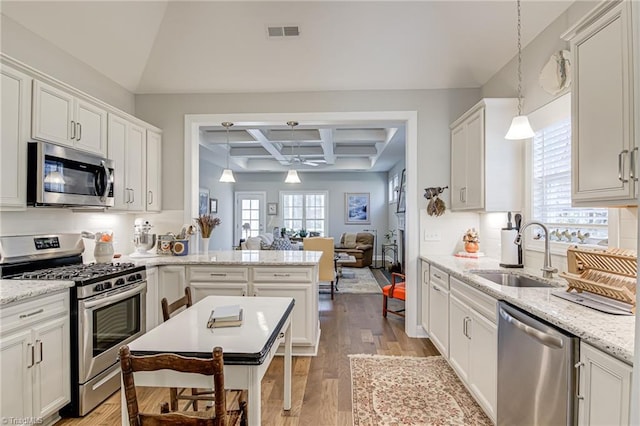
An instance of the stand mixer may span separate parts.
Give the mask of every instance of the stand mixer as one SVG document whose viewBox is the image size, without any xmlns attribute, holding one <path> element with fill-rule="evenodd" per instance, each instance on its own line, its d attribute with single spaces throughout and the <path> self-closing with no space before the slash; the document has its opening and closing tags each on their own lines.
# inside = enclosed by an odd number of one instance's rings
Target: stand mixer
<svg viewBox="0 0 640 426">
<path fill-rule="evenodd" d="M 154 257 L 158 255 L 154 252 L 147 252 L 154 247 L 156 240 L 156 234 L 150 232 L 152 226 L 149 221 L 138 217 L 134 222 L 134 234 L 133 241 L 136 251 L 130 255 L 133 257 Z"/>
</svg>

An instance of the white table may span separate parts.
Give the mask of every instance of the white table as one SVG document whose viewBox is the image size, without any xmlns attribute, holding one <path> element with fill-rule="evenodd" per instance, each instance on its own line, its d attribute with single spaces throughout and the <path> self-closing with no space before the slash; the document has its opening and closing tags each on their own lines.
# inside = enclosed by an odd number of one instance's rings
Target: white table
<svg viewBox="0 0 640 426">
<path fill-rule="evenodd" d="M 291 410 L 291 351 L 292 347 L 291 330 L 291 315 L 295 299 L 287 297 L 260 297 L 208 296 L 184 311 L 128 344 L 133 355 L 149 355 L 161 353 L 168 353 L 201 358 L 211 358 L 213 348 L 218 345 L 224 349 L 224 359 L 225 389 L 248 389 L 248 409 L 249 425 L 261 425 L 261 381 L 280 343 L 284 340 L 284 410 Z M 135 372 L 135 386 L 202 388 L 212 388 L 212 378 L 197 374 L 183 373 L 167 370 L 152 372 Z M 206 324 L 212 310 L 217 306 L 230 305 L 239 304 L 244 310 L 243 324 L 239 327 L 207 329 Z M 124 386 L 122 386 L 122 425 L 129 424 L 124 393 Z"/>
</svg>

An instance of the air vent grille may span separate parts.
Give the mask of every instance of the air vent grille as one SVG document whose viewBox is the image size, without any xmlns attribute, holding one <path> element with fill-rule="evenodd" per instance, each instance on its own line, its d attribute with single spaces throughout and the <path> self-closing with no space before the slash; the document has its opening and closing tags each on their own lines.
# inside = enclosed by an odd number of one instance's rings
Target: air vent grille
<svg viewBox="0 0 640 426">
<path fill-rule="evenodd" d="M 300 36 L 299 26 L 267 26 L 268 38 L 278 37 L 296 37 Z"/>
</svg>

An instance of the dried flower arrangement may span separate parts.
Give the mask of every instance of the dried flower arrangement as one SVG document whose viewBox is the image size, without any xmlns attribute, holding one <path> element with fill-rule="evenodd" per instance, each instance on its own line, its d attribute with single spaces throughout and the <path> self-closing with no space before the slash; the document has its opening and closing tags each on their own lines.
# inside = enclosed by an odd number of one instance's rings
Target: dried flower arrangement
<svg viewBox="0 0 640 426">
<path fill-rule="evenodd" d="M 202 215 L 196 218 L 196 222 L 200 230 L 202 238 L 209 238 L 213 229 L 221 223 L 220 218 L 209 215 Z"/>
<path fill-rule="evenodd" d="M 471 228 L 466 231 L 462 239 L 464 243 L 477 243 L 479 242 L 479 238 L 478 233 L 475 228 Z"/>
</svg>

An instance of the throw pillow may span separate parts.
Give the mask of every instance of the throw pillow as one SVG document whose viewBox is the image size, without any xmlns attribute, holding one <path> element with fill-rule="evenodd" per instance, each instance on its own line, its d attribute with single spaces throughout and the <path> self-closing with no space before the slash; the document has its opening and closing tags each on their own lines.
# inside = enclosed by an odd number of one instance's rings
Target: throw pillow
<svg viewBox="0 0 640 426">
<path fill-rule="evenodd" d="M 270 244 L 263 241 L 261 241 L 260 244 L 260 249 L 263 250 L 271 250 L 271 247 L 273 243 Z"/>
<path fill-rule="evenodd" d="M 274 238 L 274 240 L 271 246 L 271 250 L 292 250 L 292 246 L 290 240 L 285 238 Z"/>
</svg>

